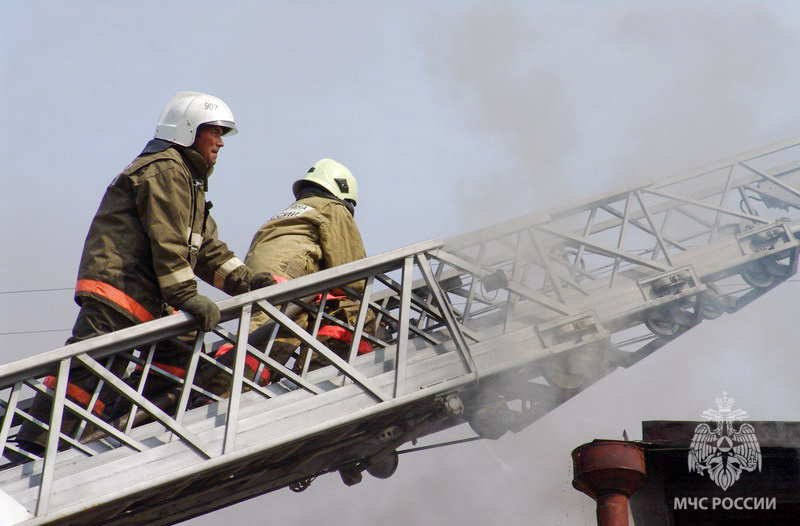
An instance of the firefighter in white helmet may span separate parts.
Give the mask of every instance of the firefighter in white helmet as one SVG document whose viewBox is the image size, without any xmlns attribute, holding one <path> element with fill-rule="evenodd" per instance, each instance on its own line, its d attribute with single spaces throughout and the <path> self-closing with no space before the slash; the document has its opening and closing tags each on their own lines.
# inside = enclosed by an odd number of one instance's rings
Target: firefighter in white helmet
<svg viewBox="0 0 800 526">
<path fill-rule="evenodd" d="M 223 137 L 237 133 L 233 115 L 227 105 L 217 97 L 197 92 L 179 92 L 167 103 L 160 116 L 154 136 L 141 153 L 109 185 L 89 229 L 82 254 L 75 291 L 75 300 L 81 308 L 68 344 L 158 318 L 176 309 L 189 312 L 204 332 L 217 326 L 220 314 L 215 302 L 197 292 L 196 276 L 232 295 L 249 291 L 252 283 L 259 288 L 272 282 L 270 275 L 254 277 L 254 273 L 237 258 L 217 236 L 217 227 L 209 212 L 212 204 L 205 201 L 208 181 L 220 149 L 224 146 Z M 97 384 L 97 378 L 82 367 L 71 371 L 67 394 L 74 401 L 86 408 Z M 177 346 L 162 346 L 155 352 L 154 363 L 178 376 L 186 365 L 187 352 Z M 26 421 L 17 436 L 19 447 L 35 454 L 41 453 L 45 435 L 41 427 Z M 48 421 L 50 402 L 46 396 L 38 395 L 30 412 L 40 420 Z M 102 390 L 91 410 L 101 416 L 110 401 Z M 77 422 L 72 413 L 65 413 L 63 431 L 72 434 Z M 113 372 L 120 376 L 128 364 L 117 358 L 112 365 Z M 55 379 L 49 376 L 43 383 L 54 385 Z"/>
<path fill-rule="evenodd" d="M 346 167 L 331 159 L 322 159 L 315 163 L 302 178 L 294 182 L 292 188 L 296 201 L 264 223 L 253 237 L 245 262 L 255 272 L 271 274 L 278 283 L 364 258 L 366 254 L 362 239 L 354 218 L 355 208 L 358 202 L 358 185 L 356 179 Z M 334 291 L 326 297 L 326 313 L 352 326 L 356 323 L 359 305 L 358 301 L 346 296 L 343 291 Z M 335 324 L 323 322 L 317 336 L 342 357 L 349 351 L 353 336 L 351 331 Z M 283 364 L 287 364 L 300 341 L 281 330 L 270 351 L 270 357 Z M 251 334 L 269 319 L 261 312 L 253 315 L 250 327 Z M 322 357 L 315 354 L 311 357 L 310 370 L 327 364 Z M 293 320 L 305 329 L 308 324 L 308 315 L 304 312 Z M 366 353 L 372 350 L 372 345 L 362 339 L 357 352 Z M 370 312 L 365 327 L 366 333 L 373 333 L 374 315 Z M 302 356 L 295 361 L 294 367 L 299 373 L 306 357 Z M 349 285 L 356 291 L 363 291 L 363 281 Z M 259 380 L 264 384 L 268 373 L 263 372 Z M 252 377 L 255 371 L 250 370 L 248 374 Z M 229 346 L 221 348 L 223 354 Z M 252 368 L 259 362 L 253 361 Z"/>
</svg>

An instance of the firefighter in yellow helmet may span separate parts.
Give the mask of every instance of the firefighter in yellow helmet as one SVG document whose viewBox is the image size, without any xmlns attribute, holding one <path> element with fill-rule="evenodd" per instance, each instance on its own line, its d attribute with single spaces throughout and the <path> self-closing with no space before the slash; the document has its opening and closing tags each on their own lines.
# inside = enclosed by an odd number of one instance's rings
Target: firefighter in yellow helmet
<svg viewBox="0 0 800 526">
<path fill-rule="evenodd" d="M 81 308 L 67 345 L 154 319 L 178 309 L 188 312 L 197 320 L 199 328 L 207 332 L 217 325 L 221 315 L 215 303 L 197 292 L 196 276 L 232 295 L 249 291 L 252 281 L 259 288 L 272 282 L 269 274 L 254 278 L 254 272 L 242 263 L 217 236 L 217 226 L 209 213 L 211 206 L 205 199 L 209 178 L 224 142 L 222 137 L 237 133 L 233 116 L 227 105 L 216 97 L 198 92 L 180 92 L 169 101 L 161 113 L 154 136 L 141 152 L 109 185 L 89 229 L 82 254 L 75 291 L 75 300 Z M 86 407 L 98 382 L 96 378 L 82 367 L 71 370 L 67 393 L 70 398 Z M 154 364 L 181 377 L 189 354 L 181 346 L 163 345 L 156 350 Z M 17 436 L 19 447 L 33 454 L 41 454 L 45 435 L 43 428 L 26 421 Z M 51 405 L 48 397 L 38 393 L 30 413 L 47 422 Z M 91 410 L 101 416 L 110 402 L 108 392 L 103 389 Z M 71 413 L 65 413 L 63 432 L 72 433 L 77 421 Z M 120 376 L 129 364 L 117 358 L 110 368 Z M 49 376 L 43 382 L 51 388 L 55 385 L 55 378 Z"/>
<path fill-rule="evenodd" d="M 366 254 L 362 239 L 354 218 L 355 208 L 358 202 L 358 187 L 356 179 L 346 167 L 331 159 L 322 159 L 315 163 L 302 178 L 293 183 L 292 188 L 296 201 L 272 217 L 260 227 L 252 239 L 245 263 L 256 272 L 271 274 L 278 283 L 364 258 Z M 359 302 L 335 293 L 326 299 L 326 313 L 354 326 L 357 318 Z M 323 322 L 317 337 L 342 356 L 348 350 L 352 341 L 352 333 L 340 326 Z M 301 342 L 281 330 L 270 352 L 270 356 L 281 363 L 286 363 Z M 252 319 L 250 329 L 251 334 L 269 319 L 262 313 L 256 313 Z M 314 354 L 311 363 L 311 369 L 327 364 L 323 358 Z M 308 322 L 307 313 L 302 313 L 293 320 L 306 329 Z M 369 352 L 373 348 L 363 340 L 358 351 L 362 353 Z M 349 286 L 358 291 L 363 291 L 363 281 Z M 295 362 L 295 370 L 302 370 L 303 356 Z M 369 326 L 375 316 L 368 316 L 366 332 L 373 332 Z"/>
</svg>

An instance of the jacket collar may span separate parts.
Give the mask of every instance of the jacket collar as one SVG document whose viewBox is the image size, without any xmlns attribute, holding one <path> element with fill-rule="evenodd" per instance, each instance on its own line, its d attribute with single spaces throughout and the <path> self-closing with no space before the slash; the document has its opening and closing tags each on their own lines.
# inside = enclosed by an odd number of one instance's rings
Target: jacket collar
<svg viewBox="0 0 800 526">
<path fill-rule="evenodd" d="M 316 184 L 307 184 L 302 186 L 297 196 L 297 200 L 315 196 L 330 199 L 340 203 L 345 206 L 354 218 L 354 207 L 352 204 L 337 197 L 327 190 Z"/>
<path fill-rule="evenodd" d="M 151 139 L 146 145 L 141 154 L 159 153 L 173 147 L 181 154 L 186 163 L 193 178 L 203 181 L 205 191 L 208 191 L 208 179 L 213 171 L 213 166 L 209 166 L 200 154 L 190 147 L 186 147 L 167 141 L 160 139 Z"/>
</svg>

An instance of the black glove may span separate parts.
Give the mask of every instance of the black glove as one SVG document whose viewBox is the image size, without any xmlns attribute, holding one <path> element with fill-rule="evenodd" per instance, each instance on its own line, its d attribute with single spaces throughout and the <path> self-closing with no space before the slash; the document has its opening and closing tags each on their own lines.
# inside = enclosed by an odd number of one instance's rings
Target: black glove
<svg viewBox="0 0 800 526">
<path fill-rule="evenodd" d="M 241 265 L 233 271 L 229 273 L 224 282 L 222 290 L 231 295 L 236 295 L 249 292 L 250 288 L 250 283 L 254 274 L 254 272 L 245 265 Z"/>
<path fill-rule="evenodd" d="M 271 273 L 265 272 L 262 272 L 255 274 L 250 283 L 250 289 L 255 290 L 272 285 L 276 284 L 276 281 Z"/>
<path fill-rule="evenodd" d="M 180 307 L 180 309 L 190 313 L 197 321 L 201 329 L 205 332 L 209 332 L 216 327 L 220 319 L 220 312 L 216 304 L 207 297 L 199 294 L 188 298 Z"/>
</svg>

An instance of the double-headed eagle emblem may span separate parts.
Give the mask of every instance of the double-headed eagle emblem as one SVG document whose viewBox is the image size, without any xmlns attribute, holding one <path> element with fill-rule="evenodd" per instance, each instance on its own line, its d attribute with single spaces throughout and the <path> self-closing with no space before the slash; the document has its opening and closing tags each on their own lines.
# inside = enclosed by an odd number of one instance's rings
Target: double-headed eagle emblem
<svg viewBox="0 0 800 526">
<path fill-rule="evenodd" d="M 747 423 L 741 423 L 737 431 L 734 426 L 735 421 L 748 417 L 744 410 L 731 410 L 735 400 L 727 397 L 727 392 L 723 392 L 723 397 L 715 399 L 719 410 L 708 409 L 702 413 L 710 422 L 699 424 L 696 428 L 691 442 L 688 460 L 689 471 L 702 474 L 707 471 L 709 476 L 722 490 L 726 490 L 736 482 L 743 471 L 753 472 L 756 468 L 761 471 L 761 456 L 760 447 L 753 426 Z"/>
</svg>

